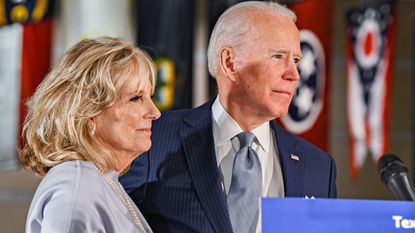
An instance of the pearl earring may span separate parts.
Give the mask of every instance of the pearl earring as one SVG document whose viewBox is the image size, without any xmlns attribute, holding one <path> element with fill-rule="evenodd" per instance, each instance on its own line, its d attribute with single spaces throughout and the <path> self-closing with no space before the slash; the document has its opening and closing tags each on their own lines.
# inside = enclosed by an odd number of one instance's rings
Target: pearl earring
<svg viewBox="0 0 415 233">
<path fill-rule="evenodd" d="M 92 124 L 94 124 L 92 122 L 88 122 L 88 128 L 90 136 L 94 137 L 95 136 L 95 132 L 94 128 Z"/>
</svg>

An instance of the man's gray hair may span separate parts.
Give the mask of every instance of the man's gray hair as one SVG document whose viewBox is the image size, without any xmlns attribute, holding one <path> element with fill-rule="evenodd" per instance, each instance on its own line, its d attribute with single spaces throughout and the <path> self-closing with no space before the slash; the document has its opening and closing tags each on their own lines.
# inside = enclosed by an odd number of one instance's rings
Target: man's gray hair
<svg viewBox="0 0 415 233">
<path fill-rule="evenodd" d="M 235 5 L 226 10 L 220 17 L 215 25 L 210 38 L 208 49 L 208 66 L 210 74 L 214 77 L 216 77 L 219 66 L 219 50 L 225 46 L 229 46 L 235 49 L 239 47 L 244 47 L 247 41 L 246 34 L 255 25 L 251 25 L 250 19 L 247 13 L 252 12 L 260 12 L 269 13 L 280 16 L 285 16 L 289 18 L 294 22 L 295 22 L 297 18 L 294 12 L 276 2 L 247 1 Z"/>
</svg>

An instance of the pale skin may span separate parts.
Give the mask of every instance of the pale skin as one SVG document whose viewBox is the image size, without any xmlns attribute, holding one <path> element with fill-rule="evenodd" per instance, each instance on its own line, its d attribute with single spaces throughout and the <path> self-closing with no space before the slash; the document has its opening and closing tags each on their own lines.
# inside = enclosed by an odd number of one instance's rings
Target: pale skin
<svg viewBox="0 0 415 233">
<path fill-rule="evenodd" d="M 102 146 L 110 150 L 114 158 L 113 163 L 117 172 L 121 172 L 128 168 L 132 161 L 140 154 L 150 149 L 151 145 L 151 131 L 152 121 L 160 118 L 160 112 L 155 106 L 151 98 L 151 85 L 149 80 L 144 81 L 140 80 L 145 84 L 139 84 L 140 78 L 134 77 L 129 77 L 125 86 L 120 92 L 115 102 L 111 107 L 95 117 L 91 119 L 95 132 L 94 139 Z"/>
<path fill-rule="evenodd" d="M 246 15 L 249 17 L 252 28 L 246 35 L 247 40 L 242 48 L 245 49 L 242 54 L 234 48 L 227 46 L 220 49 L 220 68 L 216 77 L 218 85 L 220 102 L 231 117 L 236 121 L 243 131 L 251 131 L 266 122 L 287 114 L 289 105 L 294 94 L 297 83 L 300 77 L 297 70 L 297 64 L 301 58 L 300 39 L 299 32 L 293 21 L 285 16 L 276 16 L 269 13 L 259 12 L 250 12 Z"/>
</svg>

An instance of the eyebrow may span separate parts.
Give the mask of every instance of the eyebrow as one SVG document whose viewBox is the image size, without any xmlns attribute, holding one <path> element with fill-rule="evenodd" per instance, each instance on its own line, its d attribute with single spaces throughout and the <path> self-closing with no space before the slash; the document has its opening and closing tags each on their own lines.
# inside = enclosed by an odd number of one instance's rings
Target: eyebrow
<svg viewBox="0 0 415 233">
<path fill-rule="evenodd" d="M 130 98 L 132 96 L 145 94 L 145 91 L 142 89 L 138 89 L 140 90 L 134 90 L 121 93 L 120 94 L 119 96 L 122 98 Z"/>
</svg>

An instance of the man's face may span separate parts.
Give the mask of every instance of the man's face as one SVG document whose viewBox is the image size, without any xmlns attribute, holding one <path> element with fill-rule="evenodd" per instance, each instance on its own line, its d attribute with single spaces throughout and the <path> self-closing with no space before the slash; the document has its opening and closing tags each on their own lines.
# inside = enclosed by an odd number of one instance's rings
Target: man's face
<svg viewBox="0 0 415 233">
<path fill-rule="evenodd" d="M 286 114 L 296 88 L 297 82 L 300 78 L 296 66 L 301 56 L 299 31 L 293 22 L 288 17 L 274 16 L 263 12 L 262 14 L 254 14 L 251 16 L 253 28 L 248 34 L 249 40 L 242 55 L 237 53 L 235 60 L 235 76 L 237 80 L 230 93 L 231 98 L 240 105 L 244 105 L 244 112 L 249 116 L 254 116 L 259 119 L 266 121 L 280 117 Z"/>
</svg>

